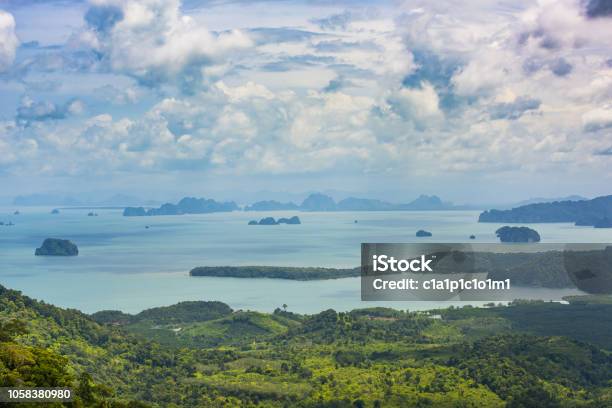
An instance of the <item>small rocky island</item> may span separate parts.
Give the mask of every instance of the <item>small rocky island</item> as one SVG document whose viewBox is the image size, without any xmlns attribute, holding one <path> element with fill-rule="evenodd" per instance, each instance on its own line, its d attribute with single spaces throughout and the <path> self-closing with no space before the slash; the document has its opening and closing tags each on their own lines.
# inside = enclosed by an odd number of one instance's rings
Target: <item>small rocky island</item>
<svg viewBox="0 0 612 408">
<path fill-rule="evenodd" d="M 539 242 L 541 238 L 538 232 L 530 228 L 526 227 L 515 227 L 505 226 L 500 228 L 495 232 L 501 242 L 528 243 Z"/>
<path fill-rule="evenodd" d="M 61 239 L 51 238 L 46 238 L 40 248 L 35 249 L 35 256 L 77 256 L 79 251 L 76 245 L 70 241 Z"/>
<path fill-rule="evenodd" d="M 431 232 L 424 230 L 421 229 L 416 232 L 416 237 L 431 237 L 433 234 Z"/>
<path fill-rule="evenodd" d="M 51 214 L 55 215 L 60 213 L 59 209 L 55 208 L 57 209 L 53 209 L 51 212 Z"/>
<path fill-rule="evenodd" d="M 268 217 L 262 218 L 259 222 L 255 220 L 249 221 L 248 225 L 278 225 L 282 224 L 297 225 L 302 223 L 298 216 L 294 216 L 289 218 L 280 218 L 277 220 L 272 217 Z"/>
</svg>

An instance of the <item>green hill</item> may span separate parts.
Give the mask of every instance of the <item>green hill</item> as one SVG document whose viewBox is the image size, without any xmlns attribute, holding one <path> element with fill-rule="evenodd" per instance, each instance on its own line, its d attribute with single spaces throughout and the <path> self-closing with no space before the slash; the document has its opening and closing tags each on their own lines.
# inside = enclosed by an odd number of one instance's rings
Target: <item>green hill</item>
<svg viewBox="0 0 612 408">
<path fill-rule="evenodd" d="M 420 314 L 383 308 L 362 309 L 349 312 L 325 311 L 308 317 L 277 309 L 273 314 L 233 310 L 219 302 L 183 302 L 170 307 L 155 308 L 135 315 L 112 311 L 90 315 L 49 305 L 0 286 L 0 386 L 71 386 L 78 398 L 71 406 L 106 407 L 404 407 L 408 406 L 463 407 L 605 407 L 612 403 L 612 388 L 609 374 L 612 370 L 612 304 L 581 302 L 569 305 L 521 302 L 506 307 L 446 309 Z"/>
</svg>

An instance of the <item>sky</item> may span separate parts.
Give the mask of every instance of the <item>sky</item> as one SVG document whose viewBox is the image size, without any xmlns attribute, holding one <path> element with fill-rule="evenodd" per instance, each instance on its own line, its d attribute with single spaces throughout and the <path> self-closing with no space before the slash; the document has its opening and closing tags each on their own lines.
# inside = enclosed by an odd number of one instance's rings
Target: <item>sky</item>
<svg viewBox="0 0 612 408">
<path fill-rule="evenodd" d="M 575 194 L 591 197 L 612 192 L 612 0 L 504 1 L 329 1 L 63 0 L 0 0 L 0 183 L 3 196 L 47 192 L 84 192 L 125 193 L 157 199 L 185 194 L 244 201 L 257 192 L 331 191 L 398 202 L 429 193 L 458 203 L 497 202 Z"/>
</svg>

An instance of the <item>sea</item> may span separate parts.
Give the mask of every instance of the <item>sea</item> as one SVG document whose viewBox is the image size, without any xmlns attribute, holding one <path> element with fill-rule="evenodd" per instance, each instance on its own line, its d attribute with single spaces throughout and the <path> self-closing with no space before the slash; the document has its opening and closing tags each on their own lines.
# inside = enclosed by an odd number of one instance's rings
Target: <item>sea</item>
<svg viewBox="0 0 612 408">
<path fill-rule="evenodd" d="M 0 226 L 0 285 L 21 291 L 26 295 L 55 305 L 91 313 L 102 310 L 119 310 L 129 313 L 136 313 L 148 308 L 168 305 L 187 300 L 219 300 L 236 309 L 270 312 L 286 303 L 288 311 L 311 314 L 328 309 L 343 311 L 367 307 L 391 307 L 404 310 L 424 310 L 469 304 L 479 306 L 489 302 L 440 301 L 361 302 L 359 278 L 311 281 L 299 281 L 259 278 L 253 279 L 202 277 L 189 277 L 189 271 L 196 266 L 255 265 L 283 266 L 354 267 L 360 265 L 360 243 L 461 242 L 497 243 L 494 231 L 503 224 L 477 223 L 479 211 L 313 212 L 240 212 L 148 217 L 123 217 L 121 209 L 93 209 L 83 208 L 61 209 L 59 214 L 51 214 L 51 207 L 1 207 L 0 222 L 15 224 Z M 567 223 L 523 224 L 539 231 L 544 243 L 593 243 L 612 242 L 612 230 L 577 226 Z M 48 237 L 68 239 L 79 245 L 78 257 L 34 257 L 34 251 Z M 522 288 L 517 298 L 559 301 L 563 296 L 581 293 L 573 289 Z M 295 215 L 300 217 L 302 225 L 248 226 L 248 221 L 265 217 L 288 217 Z M 433 237 L 417 238 L 415 233 L 419 228 L 432 232 Z"/>
</svg>

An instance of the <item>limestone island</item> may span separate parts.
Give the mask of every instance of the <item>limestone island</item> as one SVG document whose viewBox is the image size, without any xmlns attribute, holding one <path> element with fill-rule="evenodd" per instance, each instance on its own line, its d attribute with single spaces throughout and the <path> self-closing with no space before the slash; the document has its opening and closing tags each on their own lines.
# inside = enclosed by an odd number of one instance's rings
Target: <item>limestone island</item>
<svg viewBox="0 0 612 408">
<path fill-rule="evenodd" d="M 500 228 L 495 232 L 501 242 L 527 243 L 540 242 L 540 236 L 538 232 L 530 228 L 526 227 L 515 227 L 505 226 Z"/>
<path fill-rule="evenodd" d="M 416 237 L 431 237 L 433 234 L 431 232 L 424 230 L 421 229 L 416 232 Z"/>
<path fill-rule="evenodd" d="M 248 225 L 278 225 L 282 224 L 297 225 L 302 224 L 298 216 L 294 216 L 289 218 L 280 218 L 276 220 L 272 217 L 268 217 L 262 218 L 259 222 L 255 220 L 248 221 Z"/>
<path fill-rule="evenodd" d="M 158 208 L 145 209 L 144 207 L 126 207 L 123 212 L 123 216 L 153 216 L 172 215 L 195 214 L 200 214 L 220 212 L 229 212 L 239 210 L 235 202 L 219 202 L 209 199 L 190 197 L 185 197 L 176 204 L 168 203 L 164 204 Z"/>
<path fill-rule="evenodd" d="M 79 251 L 76 245 L 70 241 L 61 239 L 51 238 L 46 238 L 40 248 L 35 249 L 35 256 L 77 256 Z"/>
</svg>

